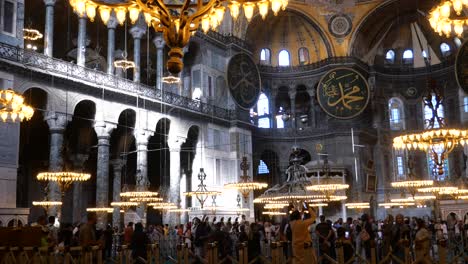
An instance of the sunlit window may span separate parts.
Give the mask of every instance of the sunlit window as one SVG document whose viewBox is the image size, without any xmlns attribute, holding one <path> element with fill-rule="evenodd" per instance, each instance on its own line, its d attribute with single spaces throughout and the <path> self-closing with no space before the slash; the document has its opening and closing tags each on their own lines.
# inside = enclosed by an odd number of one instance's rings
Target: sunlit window
<svg viewBox="0 0 468 264">
<path fill-rule="evenodd" d="M 279 52 L 278 59 L 278 65 L 281 66 L 290 66 L 290 55 L 288 51 L 286 50 L 282 50 Z"/>
<path fill-rule="evenodd" d="M 389 113 L 390 129 L 393 130 L 401 130 L 405 128 L 404 119 L 404 107 L 402 101 L 398 98 L 391 98 L 389 101 Z"/>
<path fill-rule="evenodd" d="M 398 176 L 403 176 L 404 174 L 404 166 L 403 157 L 401 156 L 397 156 L 396 160 L 397 162 L 397 172 Z"/>
<path fill-rule="evenodd" d="M 406 64 L 411 64 L 413 63 L 414 55 L 412 50 L 408 49 L 404 51 L 403 56 L 403 63 Z"/>
<path fill-rule="evenodd" d="M 202 91 L 201 89 L 197 87 L 197 88 L 194 89 L 192 93 L 192 99 L 195 100 L 200 100 L 200 99 L 202 95 Z"/>
<path fill-rule="evenodd" d="M 468 113 L 468 96 L 465 96 L 463 101 L 464 107 L 464 112 L 467 113 Z"/>
<path fill-rule="evenodd" d="M 269 170 L 266 164 L 263 160 L 260 160 L 260 162 L 258 168 L 258 174 L 268 174 L 269 172 Z"/>
<path fill-rule="evenodd" d="M 424 51 L 423 49 L 422 54 L 423 58 L 426 58 L 427 60 L 428 56 L 428 55 L 425 49 Z"/>
<path fill-rule="evenodd" d="M 432 118 L 433 115 L 432 110 L 429 106 L 424 105 L 424 125 L 425 129 L 428 129 L 430 124 L 429 123 L 428 121 Z M 437 113 L 439 117 L 443 118 L 444 116 L 444 108 L 442 104 L 440 104 L 437 108 Z M 432 99 L 432 103 L 433 107 L 436 107 L 437 101 L 436 97 L 433 94 Z M 439 128 L 440 126 L 440 124 L 436 117 L 434 123 L 433 128 Z"/>
<path fill-rule="evenodd" d="M 260 64 L 267 65 L 269 65 L 271 62 L 271 54 L 269 49 L 265 48 L 262 48 L 260 54 Z"/>
<path fill-rule="evenodd" d="M 258 127 L 266 128 L 270 128 L 269 109 L 269 101 L 267 96 L 263 93 L 261 93 L 258 100 L 257 105 L 258 125 Z"/>
<path fill-rule="evenodd" d="M 393 64 L 395 60 L 395 52 L 392 50 L 388 50 L 385 57 L 385 61 L 388 63 Z"/>
<path fill-rule="evenodd" d="M 278 112 L 278 113 L 280 113 L 275 116 L 276 120 L 276 127 L 279 128 L 284 128 L 284 122 L 282 118 L 282 114 L 284 111 L 283 107 L 280 106 Z"/>
<path fill-rule="evenodd" d="M 457 37 L 455 37 L 454 40 L 453 40 L 457 48 L 461 46 L 462 44 L 461 40 Z"/>
<path fill-rule="evenodd" d="M 441 52 L 443 56 L 449 56 L 451 54 L 451 50 L 450 46 L 446 43 L 441 43 L 440 48 Z"/>
<path fill-rule="evenodd" d="M 308 64 L 309 62 L 309 53 L 307 48 L 303 47 L 302 47 L 298 50 L 299 64 L 301 65 Z"/>
</svg>

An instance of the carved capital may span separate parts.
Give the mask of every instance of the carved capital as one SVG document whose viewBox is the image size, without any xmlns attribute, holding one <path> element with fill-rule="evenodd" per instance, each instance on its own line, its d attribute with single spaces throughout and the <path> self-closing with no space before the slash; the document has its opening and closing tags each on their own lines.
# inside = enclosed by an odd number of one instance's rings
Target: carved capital
<svg viewBox="0 0 468 264">
<path fill-rule="evenodd" d="M 187 138 L 183 136 L 179 136 L 175 135 L 176 136 L 169 136 L 167 140 L 167 143 L 171 152 L 180 152 L 181 148 L 181 145 L 185 142 Z"/>
<path fill-rule="evenodd" d="M 115 13 L 112 9 L 111 14 L 107 23 L 107 28 L 110 29 L 116 29 L 117 25 L 119 24 L 116 18 Z"/>
<path fill-rule="evenodd" d="M 115 130 L 116 126 L 117 125 L 103 121 L 96 121 L 94 128 L 97 135 L 98 139 L 110 139 L 111 134 L 113 130 L 114 128 Z"/>
<path fill-rule="evenodd" d="M 46 114 L 46 115 L 44 119 L 47 123 L 49 127 L 51 133 L 63 133 L 67 125 L 71 120 L 71 116 L 65 114 L 52 111 L 51 111 Z"/>
<path fill-rule="evenodd" d="M 125 161 L 122 159 L 114 159 L 109 161 L 109 163 L 113 168 L 115 174 L 115 172 L 119 172 L 121 171 L 123 166 L 125 165 Z"/>
<path fill-rule="evenodd" d="M 57 1 L 58 0 L 43 0 L 45 5 L 48 6 L 54 6 Z"/>
<path fill-rule="evenodd" d="M 138 25 L 133 26 L 129 31 L 132 35 L 134 39 L 141 39 L 146 32 L 146 29 L 137 24 Z"/>
<path fill-rule="evenodd" d="M 149 138 L 154 135 L 154 131 L 152 131 L 141 129 L 136 129 L 134 133 L 134 134 L 136 141 L 137 146 L 141 146 L 142 145 L 147 146 Z"/>
<path fill-rule="evenodd" d="M 85 163 L 89 156 L 88 154 L 82 154 L 78 153 L 73 156 L 71 160 L 73 164 L 74 170 L 79 171 L 83 171 L 84 167 L 84 163 Z"/>
<path fill-rule="evenodd" d="M 163 34 L 157 34 L 155 38 L 154 37 L 153 42 L 157 49 L 163 49 L 165 45 L 166 44 L 164 39 L 162 35 Z"/>
</svg>

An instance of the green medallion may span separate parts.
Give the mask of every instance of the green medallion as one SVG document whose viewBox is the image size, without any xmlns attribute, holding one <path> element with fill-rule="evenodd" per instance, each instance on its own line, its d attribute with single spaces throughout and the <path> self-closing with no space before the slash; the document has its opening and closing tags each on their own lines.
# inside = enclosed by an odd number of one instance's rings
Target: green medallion
<svg viewBox="0 0 468 264">
<path fill-rule="evenodd" d="M 355 117 L 362 113 L 366 107 L 369 101 L 370 93 L 366 79 L 358 72 L 350 68 L 336 68 L 326 73 L 321 79 L 317 88 L 317 100 L 324 111 L 329 115 L 339 119 L 350 119 Z"/>
<path fill-rule="evenodd" d="M 461 46 L 460 46 L 456 59 L 455 69 L 456 77 L 459 87 L 463 89 L 465 93 L 467 93 L 468 95 L 468 41 L 465 41 L 463 45 Z"/>
</svg>

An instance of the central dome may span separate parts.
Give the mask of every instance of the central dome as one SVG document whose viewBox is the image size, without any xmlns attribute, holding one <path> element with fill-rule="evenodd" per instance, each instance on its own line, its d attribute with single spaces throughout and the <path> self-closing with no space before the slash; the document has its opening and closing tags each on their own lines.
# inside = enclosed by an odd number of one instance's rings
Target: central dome
<svg viewBox="0 0 468 264">
<path fill-rule="evenodd" d="M 313 63 L 324 59 L 328 57 L 327 45 L 318 26 L 305 16 L 295 11 L 286 10 L 281 12 L 276 16 L 270 13 L 264 21 L 260 16 L 256 16 L 249 25 L 247 30 L 246 39 L 253 47 L 254 59 L 261 64 L 274 66 L 298 66 Z M 284 63 L 288 57 L 288 65 Z M 280 52 L 282 57 L 281 61 L 279 60 Z"/>
</svg>

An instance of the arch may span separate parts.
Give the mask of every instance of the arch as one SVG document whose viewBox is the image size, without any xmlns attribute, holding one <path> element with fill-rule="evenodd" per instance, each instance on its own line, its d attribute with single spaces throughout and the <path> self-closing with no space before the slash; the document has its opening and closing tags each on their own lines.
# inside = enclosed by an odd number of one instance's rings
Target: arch
<svg viewBox="0 0 468 264">
<path fill-rule="evenodd" d="M 404 130 L 405 128 L 405 117 L 404 106 L 403 102 L 400 98 L 394 97 L 393 97 L 389 99 L 388 103 L 389 113 L 389 117 L 390 129 L 393 130 Z"/>
<path fill-rule="evenodd" d="M 262 48 L 260 52 L 260 64 L 265 65 L 270 65 L 271 63 L 271 53 L 270 49 L 266 48 Z"/>
<path fill-rule="evenodd" d="M 278 66 L 289 66 L 291 65 L 290 54 L 285 48 L 278 53 Z"/>
<path fill-rule="evenodd" d="M 413 64 L 414 60 L 414 54 L 412 50 L 411 49 L 407 49 L 403 52 L 402 59 L 403 64 L 409 65 L 407 64 Z"/>
<path fill-rule="evenodd" d="M 387 51 L 385 57 L 385 62 L 389 64 L 394 64 L 395 62 L 395 57 L 396 55 L 394 50 L 391 49 Z"/>
<path fill-rule="evenodd" d="M 125 126 L 128 128 L 135 128 L 136 118 L 136 112 L 134 109 L 129 108 L 125 109 L 119 114 L 119 115 L 117 124 L 124 124 L 125 122 Z"/>
</svg>

